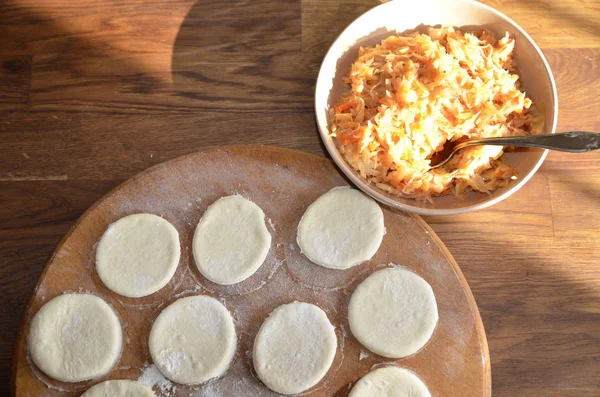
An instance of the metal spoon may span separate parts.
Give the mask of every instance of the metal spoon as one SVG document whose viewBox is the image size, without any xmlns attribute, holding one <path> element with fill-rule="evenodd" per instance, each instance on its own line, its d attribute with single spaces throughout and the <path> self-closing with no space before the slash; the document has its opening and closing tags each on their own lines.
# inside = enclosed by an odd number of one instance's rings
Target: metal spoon
<svg viewBox="0 0 600 397">
<path fill-rule="evenodd" d="M 432 154 L 430 165 L 431 169 L 439 168 L 445 164 L 460 150 L 470 146 L 493 145 L 499 146 L 530 147 L 547 149 L 568 152 L 586 152 L 598 149 L 600 148 L 600 133 L 584 132 L 568 132 L 564 133 L 540 135 L 517 136 L 494 138 L 471 139 L 463 141 L 448 141 L 444 146 L 442 150 Z"/>
</svg>

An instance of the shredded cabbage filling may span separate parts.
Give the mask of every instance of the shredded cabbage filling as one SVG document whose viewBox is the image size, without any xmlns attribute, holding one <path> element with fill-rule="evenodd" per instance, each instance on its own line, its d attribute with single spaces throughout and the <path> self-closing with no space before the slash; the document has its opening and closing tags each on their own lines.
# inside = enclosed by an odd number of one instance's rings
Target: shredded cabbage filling
<svg viewBox="0 0 600 397">
<path fill-rule="evenodd" d="M 446 142 L 460 139 L 538 134 L 539 130 L 531 100 L 520 89 L 519 78 L 512 57 L 515 41 L 507 34 L 498 41 L 490 32 L 484 30 L 474 33 L 462 32 L 452 27 L 445 26 L 441 28 L 429 28 L 427 34 L 414 33 L 406 36 L 390 36 L 374 47 L 361 47 L 357 58 L 344 82 L 351 87 L 329 111 L 330 134 L 339 140 L 339 151 L 359 174 L 385 191 L 404 197 L 431 201 L 432 197 L 450 194 L 462 198 L 469 189 L 488 194 L 516 177 L 516 170 L 499 160 L 505 150 L 498 146 L 482 146 L 463 149 L 443 168 L 431 169 L 430 158 L 436 152 L 441 150 Z"/>
</svg>

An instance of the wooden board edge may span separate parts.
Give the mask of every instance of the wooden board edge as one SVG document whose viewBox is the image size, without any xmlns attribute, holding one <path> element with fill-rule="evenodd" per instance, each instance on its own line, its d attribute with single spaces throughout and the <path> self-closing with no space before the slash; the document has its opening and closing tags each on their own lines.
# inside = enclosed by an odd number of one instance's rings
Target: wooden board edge
<svg viewBox="0 0 600 397">
<path fill-rule="evenodd" d="M 18 362 L 19 348 L 26 343 L 27 330 L 25 330 L 26 322 L 26 314 L 30 309 L 41 283 L 50 265 L 65 242 L 85 218 L 109 196 L 115 193 L 136 180 L 157 168 L 170 164 L 186 160 L 190 158 L 201 154 L 222 151 L 267 150 L 275 152 L 285 152 L 296 155 L 310 156 L 322 162 L 332 162 L 327 158 L 298 150 L 275 146 L 253 145 L 225 145 L 210 147 L 175 158 L 155 165 L 140 172 L 111 189 L 84 211 L 59 241 L 44 265 L 40 274 L 23 310 L 17 336 L 12 351 L 12 358 L 10 382 L 10 390 L 12 396 L 16 396 L 16 380 L 18 369 Z"/>
<path fill-rule="evenodd" d="M 484 383 L 483 387 L 486 397 L 491 397 L 492 393 L 492 385 L 491 368 L 489 348 L 485 330 L 479 309 L 470 287 L 460 267 L 450 252 L 441 239 L 429 225 L 417 214 L 408 214 L 413 218 L 427 230 L 437 246 L 441 251 L 451 265 L 456 276 L 459 280 L 462 286 L 462 290 L 465 291 L 467 301 L 469 302 L 469 307 L 475 320 L 476 330 L 478 337 L 485 355 L 485 368 L 486 376 L 484 376 Z"/>
<path fill-rule="evenodd" d="M 282 152 L 295 156 L 308 156 L 322 163 L 334 164 L 332 160 L 328 158 L 298 150 L 274 146 L 252 145 L 229 145 L 225 146 L 214 146 L 169 160 L 151 167 L 133 176 L 110 190 L 95 202 L 77 219 L 58 243 L 43 268 L 25 306 L 21 320 L 18 335 L 13 348 L 12 361 L 12 371 L 10 383 L 11 394 L 16 397 L 16 382 L 19 348 L 25 346 L 27 333 L 25 329 L 26 323 L 26 315 L 31 306 L 46 272 L 64 243 L 76 229 L 84 219 L 108 197 L 138 179 L 160 167 L 179 162 L 203 154 L 224 151 L 261 151 Z M 478 337 L 485 354 L 485 368 L 484 385 L 485 397 L 491 397 L 491 370 L 489 350 L 482 320 L 474 297 L 466 279 L 452 255 L 431 227 L 419 216 L 419 215 L 410 214 L 422 227 L 428 231 L 435 243 L 441 250 L 443 254 L 451 265 L 454 272 L 459 280 L 466 295 L 470 310 L 475 320 L 476 330 Z M 348 179 L 344 176 L 349 183 Z"/>
</svg>

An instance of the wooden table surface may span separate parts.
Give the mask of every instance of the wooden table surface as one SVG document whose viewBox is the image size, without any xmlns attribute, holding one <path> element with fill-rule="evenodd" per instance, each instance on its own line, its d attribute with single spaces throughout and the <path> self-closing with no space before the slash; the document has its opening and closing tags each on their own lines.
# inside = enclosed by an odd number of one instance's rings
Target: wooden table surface
<svg viewBox="0 0 600 397">
<path fill-rule="evenodd" d="M 0 3 L 0 314 L 0 395 L 8 395 L 12 349 L 24 306 L 43 266 L 58 241 L 86 208 L 116 185 L 147 167 L 209 146 L 244 143 L 284 146 L 324 155 L 314 121 L 312 96 L 319 63 L 332 40 L 353 19 L 377 3 L 373 0 L 103 0 L 5 0 Z M 482 315 L 490 346 L 494 396 L 600 396 L 600 215 L 600 152 L 578 155 L 552 153 L 536 176 L 513 197 L 490 209 L 467 215 L 425 218 L 453 253 L 471 286 Z M 543 50 L 556 76 L 560 105 L 559 130 L 600 130 L 600 2 L 596 0 L 485 0 L 523 25 Z"/>
</svg>

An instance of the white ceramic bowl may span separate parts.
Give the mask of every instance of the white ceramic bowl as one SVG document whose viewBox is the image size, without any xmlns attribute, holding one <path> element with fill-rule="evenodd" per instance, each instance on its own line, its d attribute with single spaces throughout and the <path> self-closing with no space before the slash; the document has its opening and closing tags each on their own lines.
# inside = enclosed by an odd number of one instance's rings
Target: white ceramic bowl
<svg viewBox="0 0 600 397">
<path fill-rule="evenodd" d="M 518 179 L 506 187 L 495 190 L 492 194 L 470 193 L 466 199 L 460 200 L 450 196 L 435 198 L 433 203 L 422 202 L 398 197 L 385 192 L 367 181 L 355 172 L 339 153 L 336 142 L 329 135 L 327 109 L 335 103 L 347 88 L 341 82 L 357 55 L 359 46 L 375 45 L 390 35 L 414 29 L 420 26 L 451 25 L 461 27 L 481 27 L 489 30 L 499 37 L 508 32 L 516 39 L 514 58 L 520 73 L 522 85 L 544 115 L 545 123 L 543 133 L 554 133 L 556 128 L 558 107 L 555 83 L 549 66 L 541 51 L 529 35 L 511 19 L 491 7 L 475 1 L 467 0 L 422 0 L 411 2 L 397 0 L 382 4 L 366 12 L 347 27 L 332 45 L 324 59 L 317 80 L 315 98 L 316 119 L 321 136 L 328 151 L 338 166 L 358 187 L 378 201 L 401 210 L 427 215 L 449 215 L 463 213 L 485 208 L 501 201 L 517 191 L 530 179 L 541 165 L 547 154 L 547 150 L 532 150 L 504 154 L 504 160 L 518 170 Z"/>
</svg>

